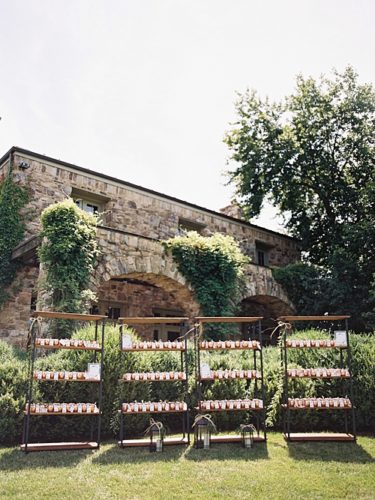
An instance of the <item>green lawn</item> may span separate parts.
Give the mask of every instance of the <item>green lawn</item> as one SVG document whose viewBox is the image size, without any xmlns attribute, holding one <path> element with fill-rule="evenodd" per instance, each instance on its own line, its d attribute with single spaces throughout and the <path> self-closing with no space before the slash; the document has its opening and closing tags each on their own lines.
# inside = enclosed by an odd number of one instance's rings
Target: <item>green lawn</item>
<svg viewBox="0 0 375 500">
<path fill-rule="evenodd" d="M 258 443 L 252 450 L 244 450 L 238 445 L 215 445 L 211 450 L 199 450 L 183 447 L 171 447 L 161 454 L 149 453 L 147 449 L 129 449 L 121 450 L 113 443 L 104 444 L 99 451 L 42 452 L 25 455 L 15 448 L 0 448 L 0 497 L 64 499 L 78 498 L 82 499 L 145 498 L 159 499 L 174 498 L 222 498 L 226 497 L 264 499 L 282 498 L 293 499 L 341 499 L 345 498 L 366 499 L 375 499 L 375 438 L 361 437 L 357 443 L 300 443 L 286 444 L 280 434 L 270 434 L 267 445 Z"/>
</svg>

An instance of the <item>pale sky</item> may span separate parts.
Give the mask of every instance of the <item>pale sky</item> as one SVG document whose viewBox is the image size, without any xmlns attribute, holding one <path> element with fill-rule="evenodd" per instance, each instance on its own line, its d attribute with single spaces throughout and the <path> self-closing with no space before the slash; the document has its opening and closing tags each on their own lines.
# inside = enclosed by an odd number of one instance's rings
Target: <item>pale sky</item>
<svg viewBox="0 0 375 500">
<path fill-rule="evenodd" d="M 317 77 L 335 67 L 341 71 L 349 64 L 353 65 L 364 82 L 375 82 L 374 49 L 375 1 L 371 0 L 47 0 L 0 0 L 0 44 L 1 66 L 0 120 L 0 156 L 15 145 L 101 172 L 216 210 L 230 203 L 234 188 L 225 186 L 224 173 L 229 152 L 221 140 L 234 117 L 235 91 L 243 92 L 247 87 L 257 89 L 262 96 L 278 99 L 293 91 L 296 75 L 300 73 Z M 280 229 L 271 209 L 267 209 L 256 223 L 272 229 Z"/>
</svg>

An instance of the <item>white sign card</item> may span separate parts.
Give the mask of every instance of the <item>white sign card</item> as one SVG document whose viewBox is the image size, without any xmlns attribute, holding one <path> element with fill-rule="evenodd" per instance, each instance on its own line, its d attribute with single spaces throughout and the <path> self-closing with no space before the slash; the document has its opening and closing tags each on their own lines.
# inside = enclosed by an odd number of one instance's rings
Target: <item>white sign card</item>
<svg viewBox="0 0 375 500">
<path fill-rule="evenodd" d="M 122 336 L 122 348 L 124 349 L 128 349 L 132 348 L 132 339 L 130 335 L 125 334 L 123 335 Z"/>
<path fill-rule="evenodd" d="M 335 341 L 336 345 L 339 346 L 347 346 L 347 342 L 346 331 L 344 330 L 340 330 L 338 331 L 334 331 Z"/>
<path fill-rule="evenodd" d="M 87 374 L 88 378 L 93 379 L 100 379 L 100 372 L 101 372 L 100 368 L 101 368 L 99 363 L 89 363 L 88 366 Z"/>
<path fill-rule="evenodd" d="M 201 376 L 205 378 L 210 376 L 210 368 L 208 364 L 206 363 L 202 363 L 200 369 L 201 367 Z"/>
</svg>

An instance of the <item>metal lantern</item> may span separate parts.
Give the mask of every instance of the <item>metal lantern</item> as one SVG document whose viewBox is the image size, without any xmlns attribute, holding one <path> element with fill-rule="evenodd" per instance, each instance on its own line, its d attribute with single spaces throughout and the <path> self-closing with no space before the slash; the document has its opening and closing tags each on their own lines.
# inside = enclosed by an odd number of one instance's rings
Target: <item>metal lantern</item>
<svg viewBox="0 0 375 500">
<path fill-rule="evenodd" d="M 211 429 L 215 427 L 209 415 L 198 415 L 195 420 L 193 427 L 194 427 L 194 444 L 196 448 L 206 449 L 210 449 L 211 435 Z"/>
<path fill-rule="evenodd" d="M 162 452 L 163 450 L 164 431 L 164 427 L 161 422 L 157 422 L 152 419 L 150 421 L 150 425 L 146 431 L 146 434 L 149 434 L 150 438 L 150 443 L 149 448 L 150 452 Z"/>
<path fill-rule="evenodd" d="M 254 432 L 256 431 L 255 427 L 251 424 L 246 424 L 241 427 L 242 445 L 245 448 L 252 448 L 254 440 Z"/>
</svg>

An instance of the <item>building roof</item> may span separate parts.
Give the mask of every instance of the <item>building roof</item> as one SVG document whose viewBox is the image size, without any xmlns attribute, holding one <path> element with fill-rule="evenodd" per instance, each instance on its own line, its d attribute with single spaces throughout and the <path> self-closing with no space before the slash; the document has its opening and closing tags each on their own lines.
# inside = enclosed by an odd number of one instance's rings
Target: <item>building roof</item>
<svg viewBox="0 0 375 500">
<path fill-rule="evenodd" d="M 288 239 L 293 241 L 298 242 L 298 239 L 251 223 L 204 207 L 173 197 L 169 195 L 152 190 L 123 180 L 70 163 L 22 148 L 13 145 L 0 159 L 0 166 L 8 159 L 11 154 L 15 153 L 28 155 L 40 160 L 53 163 L 90 175 L 94 175 L 106 180 L 122 184 L 122 185 L 148 193 L 165 199 L 171 201 L 183 204 L 187 206 L 230 221 L 242 224 L 246 226 Z"/>
</svg>

